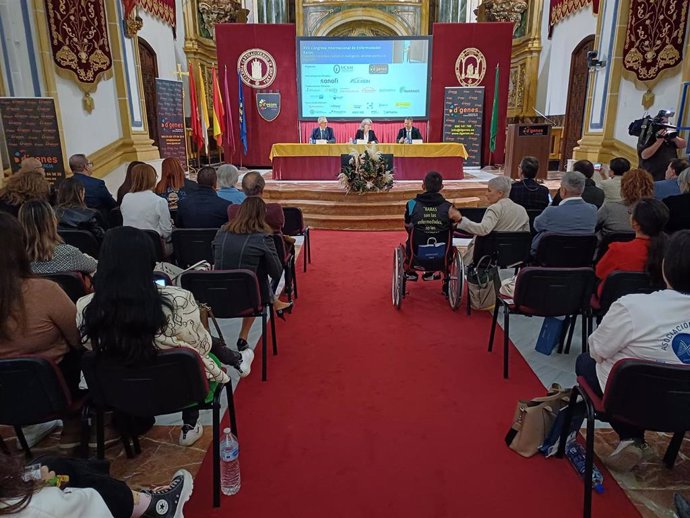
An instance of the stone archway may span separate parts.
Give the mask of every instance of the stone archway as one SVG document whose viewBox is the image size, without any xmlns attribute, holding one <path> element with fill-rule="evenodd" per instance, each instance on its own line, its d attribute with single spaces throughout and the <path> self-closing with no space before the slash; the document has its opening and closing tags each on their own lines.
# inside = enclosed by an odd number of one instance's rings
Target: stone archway
<svg viewBox="0 0 690 518">
<path fill-rule="evenodd" d="M 364 8 L 355 8 L 326 17 L 314 32 L 314 36 L 330 37 L 339 36 L 407 36 L 413 35 L 411 30 L 400 18 L 376 9 Z"/>
</svg>

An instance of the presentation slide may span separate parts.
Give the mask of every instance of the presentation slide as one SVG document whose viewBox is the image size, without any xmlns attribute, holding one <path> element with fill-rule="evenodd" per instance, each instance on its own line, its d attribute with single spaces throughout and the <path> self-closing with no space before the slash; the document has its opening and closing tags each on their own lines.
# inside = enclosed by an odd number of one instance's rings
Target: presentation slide
<svg viewBox="0 0 690 518">
<path fill-rule="evenodd" d="M 430 51 L 430 37 L 411 37 L 406 38 L 372 39 L 351 38 L 345 39 L 317 38 L 298 38 L 299 100 L 299 115 L 301 119 L 313 119 L 322 115 L 335 120 L 371 118 L 378 119 L 428 118 L 428 98 Z"/>
</svg>

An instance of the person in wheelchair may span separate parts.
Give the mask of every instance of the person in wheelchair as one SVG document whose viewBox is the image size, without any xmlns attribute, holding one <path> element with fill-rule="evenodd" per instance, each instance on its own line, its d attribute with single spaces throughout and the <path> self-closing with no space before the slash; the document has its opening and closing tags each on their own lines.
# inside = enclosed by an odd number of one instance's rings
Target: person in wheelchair
<svg viewBox="0 0 690 518">
<path fill-rule="evenodd" d="M 447 254 L 450 250 L 449 240 L 452 239 L 451 229 L 461 218 L 460 212 L 454 207 L 452 203 L 446 200 L 440 192 L 443 187 L 443 179 L 440 173 L 431 170 L 425 177 L 423 183 L 424 192 L 419 194 L 414 199 L 407 201 L 404 219 L 405 227 L 408 232 L 408 238 L 406 243 L 405 272 L 406 279 L 410 281 L 418 281 L 418 274 L 414 269 L 415 263 L 426 270 L 428 266 L 433 265 L 434 261 L 426 261 L 419 257 L 420 246 L 435 244 L 440 247 L 444 243 Z M 439 279 L 441 274 L 430 269 L 422 274 L 423 280 Z"/>
</svg>

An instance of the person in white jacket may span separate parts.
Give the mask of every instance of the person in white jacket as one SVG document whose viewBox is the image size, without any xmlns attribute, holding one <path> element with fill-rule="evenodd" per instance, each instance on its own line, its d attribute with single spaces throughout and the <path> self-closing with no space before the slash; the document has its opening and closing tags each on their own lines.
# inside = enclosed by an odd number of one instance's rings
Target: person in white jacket
<svg viewBox="0 0 690 518">
<path fill-rule="evenodd" d="M 577 359 L 576 374 L 584 377 L 597 394 L 602 395 L 613 367 L 619 360 L 630 358 L 673 364 L 690 365 L 690 230 L 674 233 L 664 256 L 663 273 L 668 289 L 648 294 L 633 294 L 622 297 L 613 304 L 594 333 L 589 338 L 589 353 L 583 353 Z M 605 461 L 610 468 L 619 471 L 628 471 L 640 462 L 645 448 L 644 430 L 612 420 L 611 425 L 620 437 L 619 445 Z"/>
<path fill-rule="evenodd" d="M 77 517 L 100 518 L 181 518 L 184 505 L 191 495 L 193 488 L 193 478 L 187 470 L 178 470 L 168 486 L 140 491 L 132 491 L 126 483 L 108 476 L 108 462 L 100 461 L 51 457 L 44 457 L 40 463 L 26 468 L 16 460 L 7 457 L 0 465 L 0 514 L 21 518 L 68 518 Z"/>
</svg>

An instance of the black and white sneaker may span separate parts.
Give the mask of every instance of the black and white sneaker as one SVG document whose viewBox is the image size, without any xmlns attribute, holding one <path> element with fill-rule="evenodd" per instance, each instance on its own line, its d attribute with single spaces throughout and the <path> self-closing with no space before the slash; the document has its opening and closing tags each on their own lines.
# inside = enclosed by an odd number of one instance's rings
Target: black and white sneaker
<svg viewBox="0 0 690 518">
<path fill-rule="evenodd" d="M 442 275 L 438 272 L 426 272 L 422 274 L 422 279 L 425 281 L 440 280 Z"/>
<path fill-rule="evenodd" d="M 408 271 L 410 272 L 405 272 L 405 279 L 408 281 L 416 282 L 418 279 L 418 273 L 414 271 Z"/>
<path fill-rule="evenodd" d="M 193 479 L 191 475 L 187 470 L 181 469 L 176 472 L 168 486 L 141 491 L 151 496 L 151 502 L 143 517 L 146 518 L 184 518 L 183 511 L 183 507 L 190 497 L 193 489 Z"/>
</svg>

